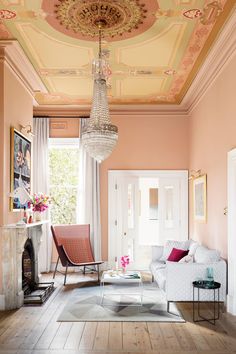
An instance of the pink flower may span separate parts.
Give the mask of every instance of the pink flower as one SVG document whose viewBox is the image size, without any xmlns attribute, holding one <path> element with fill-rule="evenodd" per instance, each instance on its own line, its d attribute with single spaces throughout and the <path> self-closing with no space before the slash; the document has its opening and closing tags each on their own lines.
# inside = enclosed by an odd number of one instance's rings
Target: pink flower
<svg viewBox="0 0 236 354">
<path fill-rule="evenodd" d="M 48 208 L 51 201 L 50 197 L 41 193 L 39 194 L 33 194 L 35 195 L 31 196 L 31 199 L 29 203 L 29 206 L 32 205 L 32 210 L 35 211 L 43 212 Z"/>
<path fill-rule="evenodd" d="M 122 256 L 121 259 L 121 266 L 124 268 L 126 268 L 129 263 L 130 263 L 130 259 L 129 256 L 125 255 L 126 256 Z"/>
</svg>

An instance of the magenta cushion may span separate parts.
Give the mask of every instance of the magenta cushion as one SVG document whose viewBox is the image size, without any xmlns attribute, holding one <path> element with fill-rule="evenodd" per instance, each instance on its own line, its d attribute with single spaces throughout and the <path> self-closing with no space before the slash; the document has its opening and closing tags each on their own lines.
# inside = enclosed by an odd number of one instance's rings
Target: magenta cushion
<svg viewBox="0 0 236 354">
<path fill-rule="evenodd" d="M 187 255 L 189 251 L 188 250 L 176 249 L 178 248 L 173 248 L 167 260 L 170 261 L 177 262 Z"/>
</svg>

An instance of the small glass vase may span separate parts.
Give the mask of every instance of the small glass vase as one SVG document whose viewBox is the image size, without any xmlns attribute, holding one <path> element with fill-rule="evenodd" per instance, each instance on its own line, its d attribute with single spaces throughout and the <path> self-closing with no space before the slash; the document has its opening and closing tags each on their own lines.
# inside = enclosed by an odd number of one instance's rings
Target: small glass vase
<svg viewBox="0 0 236 354">
<path fill-rule="evenodd" d="M 126 267 L 122 267 L 122 273 L 125 274 L 126 272 Z"/>
<path fill-rule="evenodd" d="M 40 214 L 43 214 L 39 211 L 35 211 L 34 214 L 34 222 L 38 222 L 42 220 L 42 215 Z"/>
</svg>

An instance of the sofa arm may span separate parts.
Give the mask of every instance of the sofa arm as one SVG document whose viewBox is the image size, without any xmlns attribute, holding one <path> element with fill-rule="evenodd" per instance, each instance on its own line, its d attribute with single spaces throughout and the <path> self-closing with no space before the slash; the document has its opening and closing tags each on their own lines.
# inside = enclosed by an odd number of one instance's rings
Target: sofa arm
<svg viewBox="0 0 236 354">
<path fill-rule="evenodd" d="M 158 260 L 162 257 L 163 253 L 163 248 L 165 247 L 161 246 L 152 246 L 152 261 L 156 261 Z"/>
<path fill-rule="evenodd" d="M 206 272 L 209 267 L 213 268 L 214 280 L 221 283 L 220 294 L 220 301 L 225 301 L 226 295 L 226 263 L 223 259 L 218 262 L 210 263 L 206 264 L 198 263 L 189 263 L 167 262 L 166 283 L 166 295 L 168 301 L 191 301 L 193 296 L 193 289 L 192 282 L 198 279 L 206 279 Z M 210 290 L 201 290 L 201 301 L 212 301 L 214 292 Z"/>
</svg>

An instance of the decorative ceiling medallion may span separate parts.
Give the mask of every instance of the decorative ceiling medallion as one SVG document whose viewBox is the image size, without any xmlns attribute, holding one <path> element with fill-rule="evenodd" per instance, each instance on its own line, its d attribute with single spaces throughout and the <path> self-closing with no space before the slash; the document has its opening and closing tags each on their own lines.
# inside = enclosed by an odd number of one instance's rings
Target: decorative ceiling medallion
<svg viewBox="0 0 236 354">
<path fill-rule="evenodd" d="M 149 0 L 147 5 L 141 1 L 143 0 L 52 0 L 50 5 L 44 0 L 42 6 L 44 11 L 48 13 L 47 21 L 55 28 L 68 35 L 85 40 L 96 40 L 98 33 L 98 27 L 101 23 L 103 33 L 103 37 L 111 38 L 112 41 L 126 39 L 139 34 L 145 31 L 153 25 L 156 19 L 154 15 L 158 8 L 158 4 L 156 0 Z"/>
<path fill-rule="evenodd" d="M 7 20 L 12 19 L 16 17 L 16 13 L 12 11 L 5 9 L 0 9 L 0 19 L 2 19 Z"/>
<path fill-rule="evenodd" d="M 136 1 L 122 0 L 109 2 L 109 1 L 90 0 L 82 1 L 65 0 L 56 5 L 56 17 L 67 29 L 71 29 L 76 33 L 80 32 L 84 35 L 92 36 L 97 36 L 99 24 L 102 26 L 104 36 L 114 37 L 116 35 L 121 35 L 125 32 L 130 32 L 134 29 L 137 29 L 146 17 L 147 11 L 144 4 L 140 4 Z"/>
</svg>

